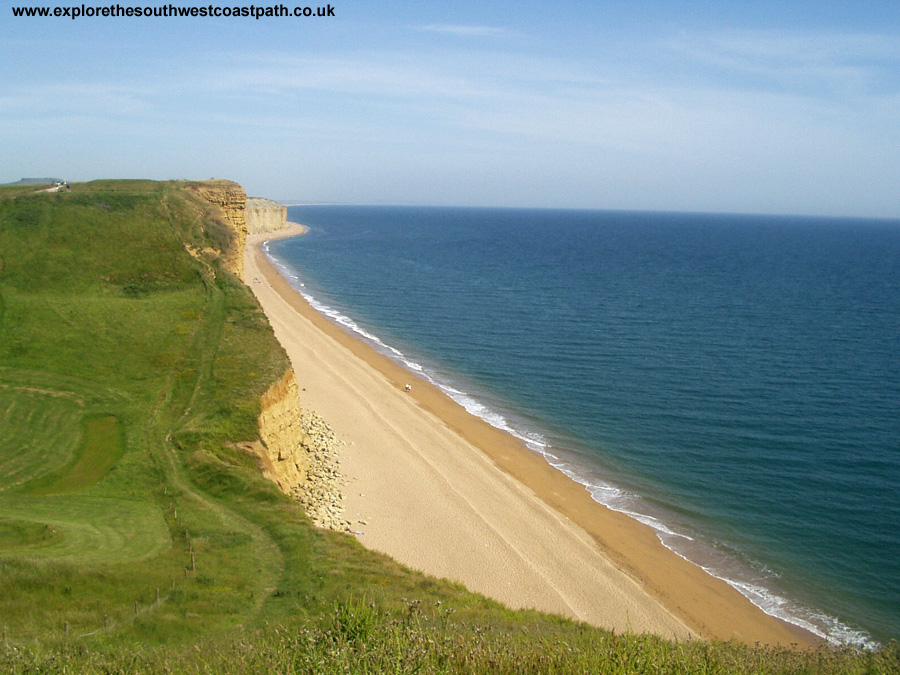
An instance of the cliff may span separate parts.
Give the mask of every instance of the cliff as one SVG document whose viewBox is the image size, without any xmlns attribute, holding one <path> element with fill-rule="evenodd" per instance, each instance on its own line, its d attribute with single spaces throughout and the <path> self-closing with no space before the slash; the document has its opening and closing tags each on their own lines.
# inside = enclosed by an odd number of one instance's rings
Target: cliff
<svg viewBox="0 0 900 675">
<path fill-rule="evenodd" d="M 247 198 L 245 209 L 245 219 L 248 233 L 252 234 L 277 231 L 285 228 L 287 220 L 287 207 L 269 199 L 257 198 Z"/>
<path fill-rule="evenodd" d="M 273 384 L 261 397 L 261 413 L 258 421 L 261 441 L 250 448 L 261 458 L 264 476 L 276 483 L 282 491 L 300 501 L 315 526 L 347 532 L 350 524 L 341 518 L 342 507 L 337 452 L 338 444 L 334 433 L 324 420 L 312 411 L 306 411 L 301 408 L 298 389 L 293 370 L 289 369 L 280 380 Z"/>
<path fill-rule="evenodd" d="M 301 409 L 298 392 L 298 387 L 292 369 L 288 369 L 280 380 L 274 383 L 261 397 L 261 413 L 258 420 L 260 437 L 262 444 L 260 455 L 263 460 L 264 473 L 280 487 L 284 492 L 291 493 L 307 482 L 309 462 L 304 444 L 306 434 L 300 424 Z"/>
<path fill-rule="evenodd" d="M 337 443 L 333 431 L 315 412 L 303 410 L 299 397 L 299 390 L 293 370 L 289 370 L 261 396 L 261 413 L 258 420 L 260 440 L 244 446 L 260 458 L 264 475 L 278 485 L 281 490 L 301 502 L 315 525 L 326 528 L 346 531 L 350 525 L 341 518 L 340 474 L 338 470 Z M 286 207 L 268 199 L 248 198 L 240 185 L 223 179 L 191 183 L 188 187 L 208 205 L 213 223 L 224 225 L 230 240 L 222 246 L 221 256 L 227 270 L 243 278 L 243 258 L 248 234 L 280 230 L 286 226 Z"/>
<path fill-rule="evenodd" d="M 227 226 L 232 235 L 231 240 L 222 248 L 221 255 L 226 269 L 243 279 L 243 260 L 246 237 L 248 232 L 245 215 L 247 196 L 242 186 L 231 181 L 223 180 L 210 180 L 191 183 L 187 186 L 209 205 L 212 218 Z"/>
</svg>

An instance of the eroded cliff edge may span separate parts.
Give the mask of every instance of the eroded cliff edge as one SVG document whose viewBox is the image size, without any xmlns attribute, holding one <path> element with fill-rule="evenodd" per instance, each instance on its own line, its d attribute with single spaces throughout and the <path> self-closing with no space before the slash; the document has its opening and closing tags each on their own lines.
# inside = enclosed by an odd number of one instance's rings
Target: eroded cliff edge
<svg viewBox="0 0 900 675">
<path fill-rule="evenodd" d="M 272 385 L 261 398 L 262 411 L 259 420 L 261 447 L 253 448 L 262 461 L 264 475 L 301 503 L 316 526 L 343 531 L 349 529 L 349 523 L 342 519 L 341 475 L 339 471 L 338 442 L 333 431 L 327 423 L 313 411 L 303 409 L 300 403 L 298 387 L 293 371 L 289 369 L 280 380 Z"/>
<path fill-rule="evenodd" d="M 277 202 L 262 198 L 247 198 L 245 206 L 245 218 L 247 230 L 249 234 L 272 232 L 284 229 L 287 222 L 287 207 Z"/>
<path fill-rule="evenodd" d="M 260 441 L 246 444 L 246 449 L 259 457 L 263 474 L 278 485 L 281 490 L 301 502 L 315 525 L 346 532 L 350 524 L 341 518 L 342 509 L 341 478 L 338 468 L 337 440 L 331 428 L 315 412 L 302 409 L 295 373 L 290 368 L 260 397 L 261 411 L 258 421 Z M 248 234 L 277 231 L 286 227 L 286 207 L 268 199 L 248 198 L 242 186 L 229 180 L 209 180 L 190 184 L 190 188 L 210 206 L 212 217 L 227 225 L 233 236 L 221 253 L 222 261 L 228 270 L 246 282 L 243 273 L 243 258 Z"/>
<path fill-rule="evenodd" d="M 243 280 L 243 256 L 248 232 L 245 218 L 246 192 L 239 184 L 225 180 L 208 180 L 188 184 L 188 188 L 209 204 L 211 212 L 209 216 L 227 226 L 233 235 L 231 241 L 223 243 L 220 254 L 225 268 Z"/>
</svg>

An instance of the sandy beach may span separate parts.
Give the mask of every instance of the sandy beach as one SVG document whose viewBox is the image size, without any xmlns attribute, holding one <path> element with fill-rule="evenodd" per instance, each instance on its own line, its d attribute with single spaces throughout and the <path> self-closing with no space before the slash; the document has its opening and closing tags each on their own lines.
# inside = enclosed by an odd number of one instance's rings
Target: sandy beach
<svg viewBox="0 0 900 675">
<path fill-rule="evenodd" d="M 703 637 L 766 644 L 816 644 L 815 636 L 765 614 L 730 586 L 663 547 L 650 528 L 595 502 L 584 488 L 556 470 L 512 436 L 469 414 L 452 399 L 320 315 L 279 274 L 260 250 L 264 241 L 303 233 L 303 227 L 294 225 L 283 231 L 248 236 L 244 265 L 245 279 L 258 298 L 293 365 L 304 405 L 322 415 L 343 442 L 341 468 L 348 482 L 344 489 L 345 517 L 353 522 L 360 542 L 412 568 L 452 580 L 514 608 L 532 608 L 569 617 L 620 632 L 652 633 L 681 639 Z"/>
</svg>

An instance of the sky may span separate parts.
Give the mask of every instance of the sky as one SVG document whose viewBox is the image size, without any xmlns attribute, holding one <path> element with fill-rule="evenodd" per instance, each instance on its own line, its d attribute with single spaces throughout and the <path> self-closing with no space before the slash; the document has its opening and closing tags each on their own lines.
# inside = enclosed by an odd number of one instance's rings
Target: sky
<svg viewBox="0 0 900 675">
<path fill-rule="evenodd" d="M 12 6 L 65 7 L 67 0 L 0 0 L 0 183 L 45 176 L 77 181 L 105 178 L 197 179 L 226 178 L 240 182 L 251 195 L 291 202 L 544 207 L 798 214 L 900 218 L 900 4 L 895 0 L 669 1 L 469 1 L 331 0 L 335 16 L 302 18 L 23 18 L 12 15 Z M 170 0 L 178 6 L 248 7 L 260 0 Z M 95 0 L 90 6 L 142 7 L 167 4 L 161 0 Z M 316 0 L 283 0 L 285 5 L 320 7 Z"/>
</svg>

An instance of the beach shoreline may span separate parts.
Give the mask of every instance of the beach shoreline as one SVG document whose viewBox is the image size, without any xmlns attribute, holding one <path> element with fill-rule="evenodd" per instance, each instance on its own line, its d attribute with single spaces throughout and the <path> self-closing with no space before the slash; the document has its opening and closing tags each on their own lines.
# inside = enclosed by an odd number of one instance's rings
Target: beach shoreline
<svg viewBox="0 0 900 675">
<path fill-rule="evenodd" d="M 304 404 L 324 417 L 346 444 L 342 450 L 342 471 L 350 482 L 345 489 L 345 517 L 360 525 L 359 541 L 425 573 L 452 579 L 515 608 L 531 608 L 556 613 L 619 631 L 647 632 L 682 639 L 700 637 L 765 644 L 812 646 L 822 643 L 810 633 L 764 613 L 736 590 L 664 547 L 650 528 L 595 501 L 584 487 L 563 474 L 513 436 L 472 415 L 443 392 L 352 335 L 311 307 L 260 250 L 265 241 L 302 234 L 306 229 L 291 223 L 287 229 L 248 237 L 245 253 L 245 275 L 292 361 Z"/>
</svg>

